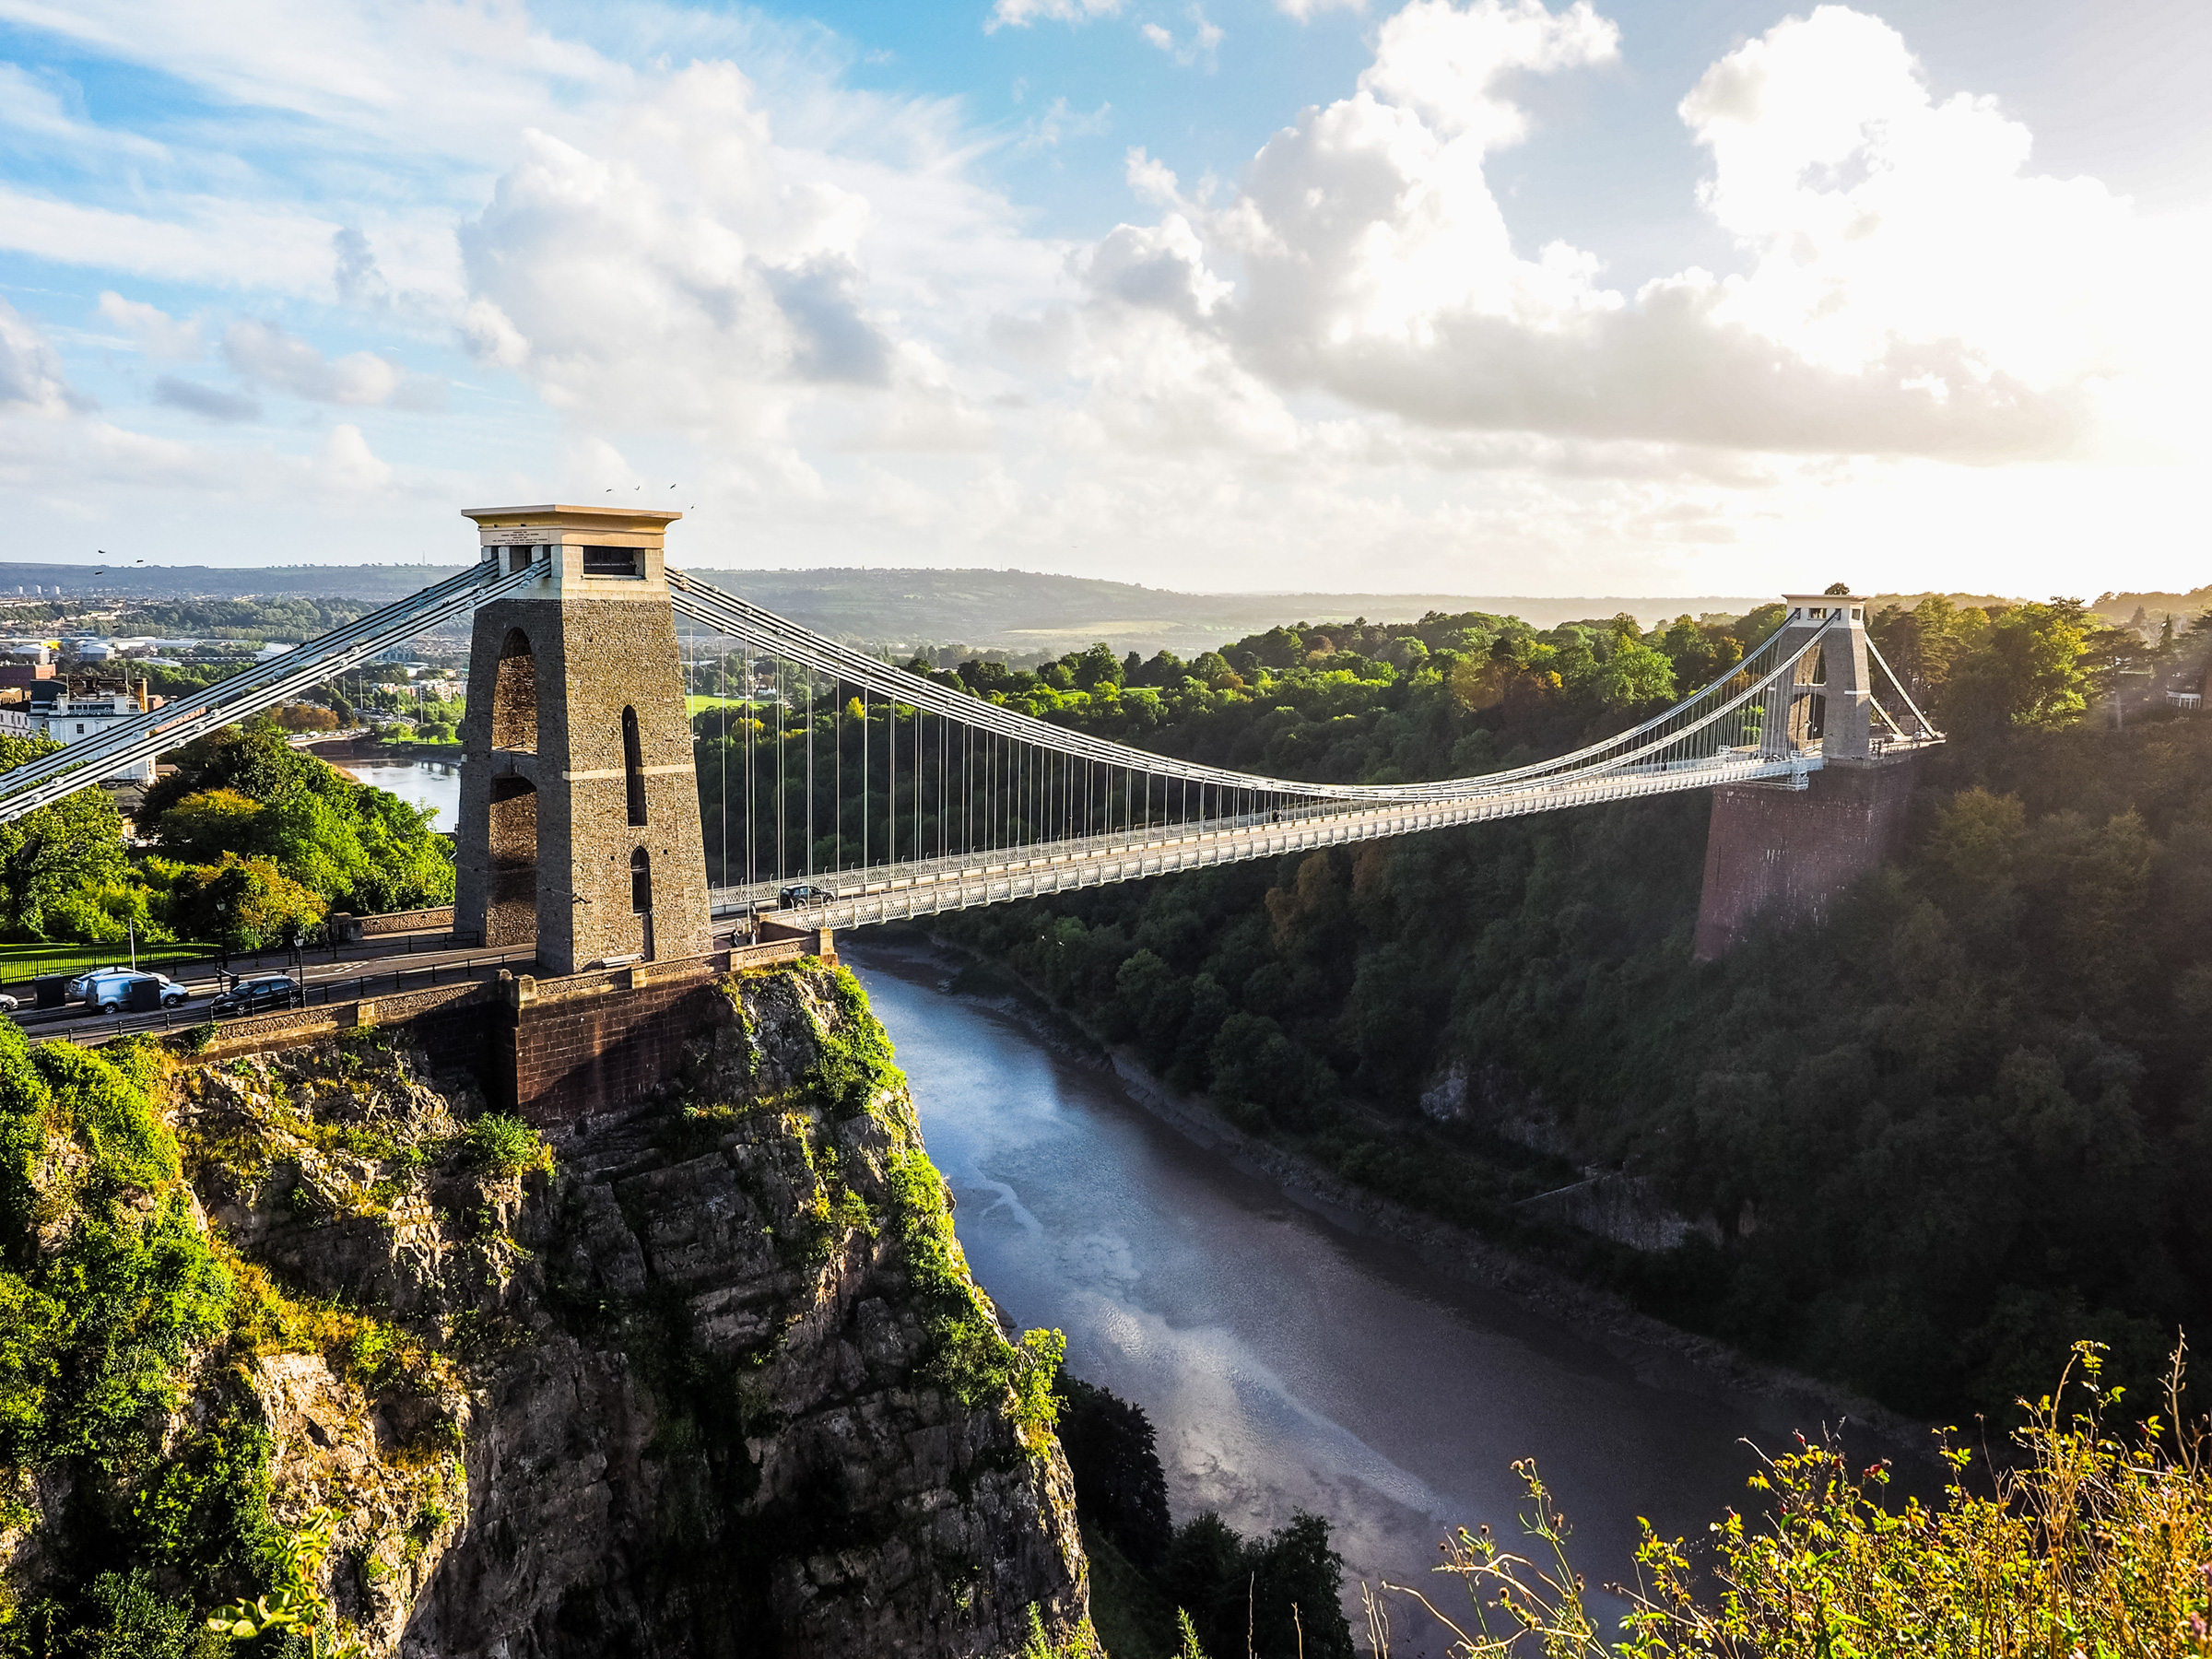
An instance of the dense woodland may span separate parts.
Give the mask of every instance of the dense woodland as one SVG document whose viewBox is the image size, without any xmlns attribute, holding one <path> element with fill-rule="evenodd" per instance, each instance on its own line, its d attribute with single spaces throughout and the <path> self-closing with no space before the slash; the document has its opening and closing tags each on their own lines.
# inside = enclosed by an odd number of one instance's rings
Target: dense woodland
<svg viewBox="0 0 2212 1659">
<path fill-rule="evenodd" d="M 2201 1328 L 2212 1275 L 2212 720 L 2156 714 L 2118 732 L 2084 717 L 2123 667 L 2171 668 L 2204 648 L 2204 629 L 2147 640 L 2102 625 L 2069 601 L 1987 610 L 1930 601 L 1873 619 L 1875 639 L 1954 741 L 1924 758 L 1901 853 L 1816 926 L 1770 926 L 1716 965 L 1690 958 L 1709 801 L 1695 794 L 1441 833 L 951 917 L 941 925 L 1250 1127 L 1305 1150 L 1359 1183 L 1569 1262 L 1664 1315 L 1924 1413 L 2006 1406 L 2053 1375 L 2077 1336 L 2112 1342 L 2122 1376 L 2155 1370 L 2179 1324 Z M 1080 653 L 1034 677 L 969 664 L 963 684 L 1049 719 L 1224 766 L 1310 778 L 1382 782 L 1470 773 L 1565 750 L 1723 671 L 1778 621 L 1775 612 L 1641 630 L 1629 619 L 1536 631 L 1492 616 L 1430 617 L 1413 627 L 1275 629 L 1186 665 Z M 1645 1256 L 1525 1221 L 1518 1201 L 1573 1178 L 1578 1163 L 1628 1168 L 1719 1237 Z M 1571 1158 L 1531 1152 L 1477 1126 L 1430 1123 L 1418 1100 L 1454 1061 L 1472 1068 L 1478 1097 L 1535 1102 L 1562 1126 Z"/>
</svg>

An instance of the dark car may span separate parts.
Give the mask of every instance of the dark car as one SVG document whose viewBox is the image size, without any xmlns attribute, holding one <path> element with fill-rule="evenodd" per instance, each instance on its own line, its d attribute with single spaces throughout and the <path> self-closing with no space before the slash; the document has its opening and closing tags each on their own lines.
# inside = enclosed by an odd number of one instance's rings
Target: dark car
<svg viewBox="0 0 2212 1659">
<path fill-rule="evenodd" d="M 834 890 L 818 884 L 795 883 L 783 887 L 779 893 L 779 907 L 784 909 L 802 908 L 835 900 L 838 896 Z"/>
<path fill-rule="evenodd" d="M 210 1006 L 210 1014 L 217 1016 L 229 1016 L 288 1006 L 298 988 L 293 980 L 287 975 L 265 975 L 242 980 L 216 997 Z"/>
</svg>

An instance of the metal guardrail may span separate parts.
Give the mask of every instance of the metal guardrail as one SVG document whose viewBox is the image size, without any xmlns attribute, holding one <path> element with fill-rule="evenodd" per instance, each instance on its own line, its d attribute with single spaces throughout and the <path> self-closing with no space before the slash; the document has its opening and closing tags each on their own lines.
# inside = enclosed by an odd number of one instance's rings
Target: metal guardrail
<svg viewBox="0 0 2212 1659">
<path fill-rule="evenodd" d="M 357 943 L 339 941 L 302 947 L 298 954 L 280 948 L 248 953 L 151 959 L 151 952 L 144 953 L 136 971 L 161 973 L 174 979 L 215 977 L 219 971 L 247 975 L 276 971 L 288 967 L 305 967 L 305 959 L 319 959 L 334 963 L 344 959 L 344 952 L 362 952 L 372 939 L 377 946 L 368 955 L 386 955 L 481 947 L 477 935 L 453 933 L 436 935 L 418 933 L 372 935 Z M 134 971 L 134 964 L 124 957 L 112 961 L 96 960 L 65 972 L 43 972 L 0 981 L 0 989 L 21 997 L 34 992 L 40 982 L 52 979 L 74 980 L 90 972 Z"/>
</svg>

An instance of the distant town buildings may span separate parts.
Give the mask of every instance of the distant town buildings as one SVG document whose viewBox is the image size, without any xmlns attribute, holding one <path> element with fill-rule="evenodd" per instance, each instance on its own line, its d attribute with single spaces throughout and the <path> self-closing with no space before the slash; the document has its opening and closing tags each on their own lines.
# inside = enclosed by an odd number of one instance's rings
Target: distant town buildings
<svg viewBox="0 0 2212 1659">
<path fill-rule="evenodd" d="M 134 690 L 128 681 L 87 677 L 75 680 L 50 677 L 32 683 L 28 707 L 18 705 L 27 735 L 46 736 L 65 745 L 95 737 L 121 721 L 162 705 L 166 700 L 151 696 L 143 678 Z M 155 776 L 151 757 L 105 774 L 105 781 L 150 783 Z"/>
</svg>

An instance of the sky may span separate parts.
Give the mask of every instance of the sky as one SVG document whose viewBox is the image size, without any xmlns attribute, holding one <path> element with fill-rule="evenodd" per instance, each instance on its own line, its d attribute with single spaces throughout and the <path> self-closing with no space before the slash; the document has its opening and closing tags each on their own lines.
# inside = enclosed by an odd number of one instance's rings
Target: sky
<svg viewBox="0 0 2212 1659">
<path fill-rule="evenodd" d="M 462 508 L 557 500 L 681 510 L 670 558 L 703 567 L 977 566 L 1062 571 L 1177 588 L 1547 594 L 1961 590 L 2042 596 L 2212 582 L 2203 486 L 2212 456 L 2205 285 L 2212 218 L 2212 9 L 2194 0 L 1879 0 L 1805 7 L 1733 0 L 832 0 L 785 6 L 226 0 L 0 0 L 0 494 L 13 558 L 244 563 L 461 561 L 474 549 Z"/>
</svg>

